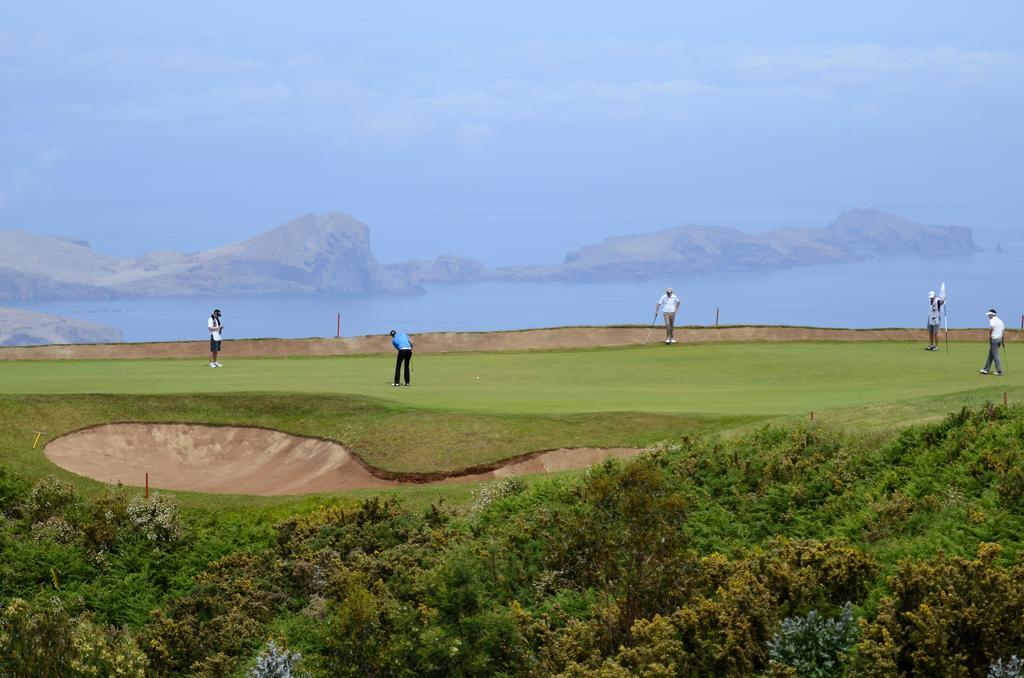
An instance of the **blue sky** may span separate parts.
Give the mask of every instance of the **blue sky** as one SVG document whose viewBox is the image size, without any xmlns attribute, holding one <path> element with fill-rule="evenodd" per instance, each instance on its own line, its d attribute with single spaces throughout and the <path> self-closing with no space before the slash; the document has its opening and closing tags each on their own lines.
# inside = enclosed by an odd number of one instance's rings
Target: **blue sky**
<svg viewBox="0 0 1024 678">
<path fill-rule="evenodd" d="M 0 8 L 0 226 L 86 239 L 105 254 L 139 254 L 150 249 L 204 249 L 247 237 L 306 212 L 347 211 L 371 226 L 374 249 L 384 262 L 455 252 L 496 264 L 559 262 L 566 251 L 601 238 L 691 223 L 724 224 L 754 230 L 777 226 L 823 226 L 842 209 L 864 203 L 921 221 L 1007 229 L 1020 225 L 1024 105 L 1024 2 L 881 2 L 559 2 L 342 3 L 180 2 L 154 9 L 132 2 L 44 2 Z"/>
</svg>

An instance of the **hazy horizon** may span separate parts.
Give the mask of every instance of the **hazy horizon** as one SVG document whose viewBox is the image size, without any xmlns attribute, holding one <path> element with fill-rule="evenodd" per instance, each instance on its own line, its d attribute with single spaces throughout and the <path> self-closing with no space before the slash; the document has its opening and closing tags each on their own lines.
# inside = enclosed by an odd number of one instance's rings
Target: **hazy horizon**
<svg viewBox="0 0 1024 678">
<path fill-rule="evenodd" d="M 1022 199 L 1018 188 L 1024 124 L 1022 4 L 1007 1 L 965 6 L 868 1 L 840 8 L 812 2 L 731 3 L 695 8 L 669 3 L 526 3 L 396 2 L 383 7 L 314 2 L 286 10 L 271 3 L 178 3 L 172 11 L 113 1 L 96 6 L 64 1 L 6 8 L 0 15 L 0 84 L 6 93 L 0 159 L 0 227 L 85 239 L 104 254 L 135 256 L 154 249 L 203 250 L 246 238 L 308 212 L 343 211 L 370 225 L 374 251 L 384 263 L 454 253 L 495 265 L 558 262 L 568 250 L 611 236 L 648 232 L 689 223 L 730 226 L 749 231 L 788 226 L 823 227 L 845 209 L 865 204 L 921 223 L 971 225 L 980 233 L 1011 233 L 1019 227 Z"/>
</svg>

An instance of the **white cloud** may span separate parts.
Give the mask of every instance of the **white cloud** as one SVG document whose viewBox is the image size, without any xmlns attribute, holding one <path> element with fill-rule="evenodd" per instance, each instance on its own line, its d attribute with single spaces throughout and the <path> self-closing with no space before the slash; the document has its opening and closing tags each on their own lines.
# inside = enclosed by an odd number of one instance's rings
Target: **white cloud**
<svg viewBox="0 0 1024 678">
<path fill-rule="evenodd" d="M 37 102 L 0 118 L 70 130 L 77 135 L 237 129 L 246 133 L 319 133 L 343 143 L 383 144 L 392 147 L 416 143 L 429 136 L 451 140 L 465 150 L 493 143 L 497 128 L 507 137 L 518 124 L 539 124 L 574 128 L 582 123 L 628 129 L 653 125 L 791 122 L 828 116 L 883 115 L 911 96 L 936 111 L 947 105 L 945 87 L 972 87 L 982 83 L 1011 88 L 1024 70 L 1024 50 L 972 50 L 945 46 L 895 47 L 874 43 L 824 44 L 779 48 L 748 46 L 695 47 L 682 41 L 575 40 L 531 41 L 483 46 L 440 40 L 409 45 L 377 41 L 340 45 L 296 44 L 293 53 L 284 48 L 220 50 L 205 46 L 76 48 L 65 46 L 55 54 L 39 53 L 20 66 L 19 81 L 43 88 L 46 98 L 12 97 L 12 101 Z"/>
<path fill-rule="evenodd" d="M 935 46 L 923 48 L 892 47 L 874 43 L 808 46 L 769 50 L 753 50 L 736 58 L 738 68 L 762 76 L 778 79 L 814 77 L 835 81 L 892 82 L 923 78 L 964 85 L 969 85 L 985 79 L 1019 75 L 1024 64 L 1024 53 L 1018 50 L 968 50 L 945 46 Z"/>
</svg>

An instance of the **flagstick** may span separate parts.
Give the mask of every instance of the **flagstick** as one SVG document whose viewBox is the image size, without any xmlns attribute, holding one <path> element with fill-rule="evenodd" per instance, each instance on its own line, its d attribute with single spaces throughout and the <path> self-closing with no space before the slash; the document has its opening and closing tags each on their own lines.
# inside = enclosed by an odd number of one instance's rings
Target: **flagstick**
<svg viewBox="0 0 1024 678">
<path fill-rule="evenodd" d="M 949 351 L 948 348 L 948 315 L 946 311 L 946 306 L 944 302 L 943 309 L 945 325 L 945 346 L 947 355 Z"/>
<path fill-rule="evenodd" d="M 947 355 L 949 354 L 948 341 L 948 313 L 946 295 L 946 287 L 944 281 L 940 284 L 940 298 L 942 305 L 943 318 L 945 322 L 945 348 Z"/>
</svg>

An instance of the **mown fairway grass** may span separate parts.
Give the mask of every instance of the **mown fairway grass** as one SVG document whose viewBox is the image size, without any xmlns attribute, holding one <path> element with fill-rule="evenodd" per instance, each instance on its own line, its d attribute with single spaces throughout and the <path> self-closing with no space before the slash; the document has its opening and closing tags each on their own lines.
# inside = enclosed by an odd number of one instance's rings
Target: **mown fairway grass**
<svg viewBox="0 0 1024 678">
<path fill-rule="evenodd" d="M 916 343 L 761 343 L 654 346 L 617 349 L 508 353 L 440 354 L 414 356 L 413 389 L 395 389 L 390 386 L 393 362 L 389 356 L 285 359 L 230 359 L 230 344 L 223 369 L 211 370 L 201 361 L 182 360 L 18 362 L 0 363 L 0 394 L 59 394 L 82 393 L 143 394 L 258 392 L 331 393 L 367 396 L 403 407 L 435 411 L 513 415 L 633 411 L 637 412 L 779 416 L 985 389 L 995 391 L 1024 384 L 1018 376 L 984 377 L 977 373 L 985 355 L 983 345 L 955 344 L 946 352 L 929 353 Z"/>
</svg>

